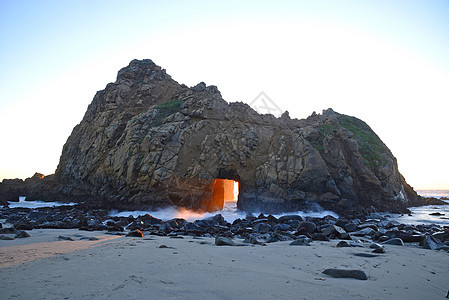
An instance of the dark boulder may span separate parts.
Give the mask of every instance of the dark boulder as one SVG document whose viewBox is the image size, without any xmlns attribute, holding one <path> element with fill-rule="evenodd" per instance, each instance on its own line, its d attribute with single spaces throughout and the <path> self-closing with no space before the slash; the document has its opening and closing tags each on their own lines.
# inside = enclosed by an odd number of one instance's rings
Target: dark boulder
<svg viewBox="0 0 449 300">
<path fill-rule="evenodd" d="M 141 230 L 137 229 L 132 231 L 131 231 L 125 236 L 130 237 L 143 237 L 143 232 Z"/>
<path fill-rule="evenodd" d="M 360 280 L 367 280 L 368 278 L 365 272 L 361 270 L 355 270 L 335 269 L 327 269 L 322 272 L 325 274 L 335 278 L 352 278 Z"/>
</svg>

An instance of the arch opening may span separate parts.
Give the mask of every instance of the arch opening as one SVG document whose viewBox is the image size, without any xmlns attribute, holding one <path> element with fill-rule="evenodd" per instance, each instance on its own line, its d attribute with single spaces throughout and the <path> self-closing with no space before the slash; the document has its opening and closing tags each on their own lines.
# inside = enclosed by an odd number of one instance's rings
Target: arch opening
<svg viewBox="0 0 449 300">
<path fill-rule="evenodd" d="M 207 206 L 207 211 L 211 212 L 213 211 L 222 210 L 225 208 L 235 208 L 237 204 L 239 192 L 239 182 L 235 180 L 225 179 L 214 179 L 212 183 L 212 189 L 211 198 Z"/>
</svg>

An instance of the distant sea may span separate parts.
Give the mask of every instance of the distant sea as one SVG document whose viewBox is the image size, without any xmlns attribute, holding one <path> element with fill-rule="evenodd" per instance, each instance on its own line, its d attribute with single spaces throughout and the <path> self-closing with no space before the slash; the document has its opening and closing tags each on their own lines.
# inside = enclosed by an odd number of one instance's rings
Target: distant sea
<svg viewBox="0 0 449 300">
<path fill-rule="evenodd" d="M 135 217 L 145 214 L 149 214 L 155 217 L 163 220 L 167 220 L 175 218 L 183 218 L 189 221 L 211 217 L 219 213 L 229 222 L 232 222 L 238 218 L 245 218 L 247 213 L 237 210 L 236 203 L 230 203 L 220 211 L 208 213 L 201 213 L 193 212 L 187 209 L 169 208 L 153 211 L 124 211 L 120 212 L 114 211 L 109 212 L 111 216 L 124 216 L 126 217 L 131 215 Z M 385 214 L 388 218 L 396 220 L 404 224 L 438 224 L 442 226 L 449 226 L 449 205 L 429 205 L 431 206 L 415 207 L 409 208 L 412 213 L 411 215 Z M 54 202 L 30 201 L 25 201 L 25 197 L 21 197 L 20 202 L 10 202 L 10 208 L 19 207 L 35 208 L 42 207 L 49 207 L 67 205 L 62 203 Z M 312 211 L 299 211 L 276 215 L 274 216 L 279 217 L 286 214 L 298 214 L 304 217 L 308 216 L 315 217 L 322 217 L 328 215 L 338 217 L 338 215 L 330 211 L 316 209 Z M 424 197 L 434 197 L 439 199 L 443 197 L 449 197 L 449 190 L 418 190 L 417 193 Z M 436 216 L 430 214 L 439 212 L 442 215 Z M 76 203 L 71 203 L 68 205 L 73 205 Z M 258 215 L 258 212 L 253 215 Z M 449 203 L 446 199 L 445 201 Z"/>
<path fill-rule="evenodd" d="M 411 216 L 407 215 L 394 215 L 390 214 L 392 219 L 394 219 L 401 223 L 406 224 L 438 224 L 442 226 L 449 226 L 449 205 L 428 205 L 430 206 L 414 207 L 408 208 L 412 212 Z M 443 197 L 449 197 L 449 190 L 417 190 L 418 194 L 424 197 L 433 197 L 439 199 Z M 430 215 L 434 213 L 438 213 L 443 214 L 438 216 Z M 449 203 L 448 199 L 443 201 Z"/>
</svg>

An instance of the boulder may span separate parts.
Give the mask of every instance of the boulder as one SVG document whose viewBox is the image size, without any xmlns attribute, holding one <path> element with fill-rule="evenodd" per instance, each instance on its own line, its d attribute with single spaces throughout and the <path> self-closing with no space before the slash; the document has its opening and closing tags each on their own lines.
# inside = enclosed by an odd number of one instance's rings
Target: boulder
<svg viewBox="0 0 449 300">
<path fill-rule="evenodd" d="M 307 221 L 303 221 L 299 223 L 297 230 L 299 231 L 303 231 L 310 234 L 315 233 L 317 228 L 316 224 L 312 222 Z"/>
<path fill-rule="evenodd" d="M 322 230 L 322 233 L 327 236 L 334 234 L 338 235 L 345 234 L 346 232 L 344 229 L 338 226 L 334 225 L 331 225 Z"/>
<path fill-rule="evenodd" d="M 279 217 L 278 222 L 281 223 L 287 223 L 289 221 L 294 220 L 303 221 L 303 218 L 299 215 L 286 215 Z"/>
<path fill-rule="evenodd" d="M 422 239 L 419 245 L 425 249 L 428 249 L 435 250 L 443 246 L 443 243 L 438 239 L 430 235 L 425 235 Z"/>
<path fill-rule="evenodd" d="M 270 232 L 272 228 L 269 224 L 265 223 L 259 223 L 254 227 L 254 231 L 258 233 L 262 234 Z"/>
</svg>

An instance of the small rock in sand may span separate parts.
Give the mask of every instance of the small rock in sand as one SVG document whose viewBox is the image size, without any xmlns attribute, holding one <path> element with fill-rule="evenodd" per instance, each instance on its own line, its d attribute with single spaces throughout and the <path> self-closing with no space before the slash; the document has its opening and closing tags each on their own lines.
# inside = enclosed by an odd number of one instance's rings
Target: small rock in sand
<svg viewBox="0 0 449 300">
<path fill-rule="evenodd" d="M 310 246 L 310 243 L 305 239 L 298 239 L 293 241 L 289 244 L 291 245 L 304 246 Z"/>
<path fill-rule="evenodd" d="M 30 236 L 26 231 L 20 230 L 16 233 L 15 238 L 23 238 L 30 237 Z"/>
<path fill-rule="evenodd" d="M 373 243 L 370 244 L 370 248 L 375 249 L 383 248 L 383 246 L 378 243 L 373 242 Z"/>
<path fill-rule="evenodd" d="M 368 278 L 364 271 L 360 270 L 354 270 L 334 269 L 327 269 L 322 272 L 325 274 L 335 278 L 352 278 L 360 280 L 367 280 Z"/>
<path fill-rule="evenodd" d="M 126 236 L 129 237 L 143 237 L 143 232 L 141 230 L 137 229 L 135 230 L 133 230 L 129 232 Z"/>
<path fill-rule="evenodd" d="M 81 237 L 80 240 L 84 240 L 95 241 L 100 240 L 98 238 L 94 237 Z"/>
<path fill-rule="evenodd" d="M 59 235 L 58 238 L 59 240 L 63 240 L 72 241 L 74 240 L 70 237 Z"/>
<path fill-rule="evenodd" d="M 234 246 L 235 244 L 233 240 L 229 238 L 225 237 L 216 237 L 215 240 L 215 245 L 220 246 L 226 245 L 227 246 Z"/>
<path fill-rule="evenodd" d="M 386 252 L 385 248 L 381 247 L 382 248 L 377 248 L 372 251 L 374 253 L 386 253 Z"/>
<path fill-rule="evenodd" d="M 348 242 L 344 241 L 340 241 L 336 246 L 337 247 L 351 247 L 351 246 Z"/>
<path fill-rule="evenodd" d="M 371 253 L 366 253 L 360 252 L 362 253 L 353 253 L 353 255 L 360 257 L 372 258 L 373 257 L 378 257 L 378 255 L 370 254 Z"/>
<path fill-rule="evenodd" d="M 398 238 L 392 238 L 394 239 L 390 239 L 382 243 L 384 245 L 393 245 L 404 246 L 404 243 L 402 239 Z"/>
</svg>

